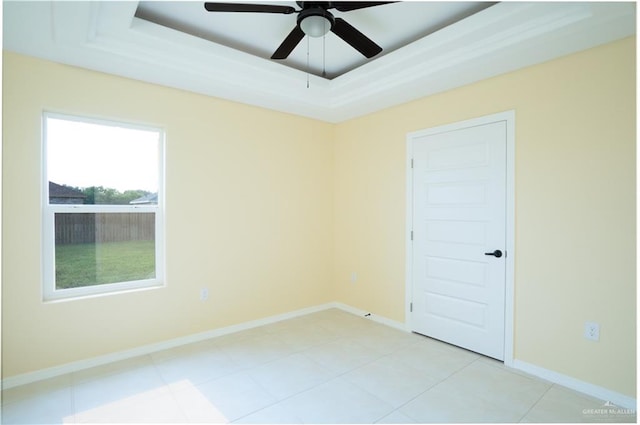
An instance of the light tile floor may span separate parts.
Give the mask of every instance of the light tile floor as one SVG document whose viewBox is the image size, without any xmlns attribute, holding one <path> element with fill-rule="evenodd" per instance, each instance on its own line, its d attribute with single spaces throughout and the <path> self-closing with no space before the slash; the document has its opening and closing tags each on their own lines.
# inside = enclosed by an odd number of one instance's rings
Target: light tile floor
<svg viewBox="0 0 640 425">
<path fill-rule="evenodd" d="M 242 332 L 82 371 L 2 391 L 2 423 L 265 423 L 408 423 L 531 422 L 636 422 L 636 415 L 605 406 L 605 402 L 504 367 L 502 363 L 429 338 L 396 330 L 336 309 L 332 309 Z"/>
</svg>

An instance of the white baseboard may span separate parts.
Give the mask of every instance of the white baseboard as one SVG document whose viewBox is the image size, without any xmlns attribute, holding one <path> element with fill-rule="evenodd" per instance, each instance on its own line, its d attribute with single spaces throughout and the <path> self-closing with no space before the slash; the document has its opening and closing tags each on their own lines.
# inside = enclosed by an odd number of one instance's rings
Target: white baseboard
<svg viewBox="0 0 640 425">
<path fill-rule="evenodd" d="M 626 409 L 631 409 L 635 411 L 637 402 L 635 398 L 586 382 L 568 376 L 539 366 L 515 359 L 511 367 L 535 376 L 560 385 L 599 399 L 610 402 Z"/>
<path fill-rule="evenodd" d="M 404 323 L 395 321 L 382 316 L 376 315 L 339 302 L 335 302 L 331 304 L 334 307 L 358 316 L 363 317 L 384 325 L 403 331 L 410 332 L 408 328 Z"/>
<path fill-rule="evenodd" d="M 3 379 L 0 384 L 2 389 L 6 389 L 39 381 L 105 364 L 128 359 L 139 356 L 150 354 L 155 352 L 238 332 L 313 313 L 333 308 L 342 308 L 334 303 L 328 303 L 282 314 L 200 333 L 185 336 L 153 344 L 146 345 L 127 350 L 65 364 L 18 375 Z"/>
</svg>

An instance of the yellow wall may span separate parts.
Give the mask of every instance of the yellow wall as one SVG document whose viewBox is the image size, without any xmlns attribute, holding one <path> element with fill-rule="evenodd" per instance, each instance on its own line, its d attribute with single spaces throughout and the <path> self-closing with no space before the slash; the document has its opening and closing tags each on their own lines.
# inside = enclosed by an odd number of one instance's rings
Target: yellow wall
<svg viewBox="0 0 640 425">
<path fill-rule="evenodd" d="M 6 53 L 4 57 L 3 200 L 3 372 L 5 377 L 336 300 L 399 321 L 404 321 L 405 277 L 405 136 L 409 132 L 511 109 L 516 111 L 516 199 L 515 358 L 635 397 L 635 39 L 628 39 L 409 103 L 337 125 L 320 122 Z M 40 121 L 42 109 L 159 125 L 167 129 L 167 271 L 169 286 L 165 289 L 44 305 L 40 300 Z M 601 341 L 594 343 L 581 338 L 584 321 L 601 323 Z M 209 303 L 198 301 L 199 288 L 206 285 L 212 290 Z M 350 282 L 352 272 L 359 274 L 356 282 Z"/>
<path fill-rule="evenodd" d="M 516 161 L 515 358 L 635 397 L 636 382 L 635 191 L 635 39 L 628 39 L 395 107 L 336 126 L 335 199 L 335 293 L 338 301 L 400 321 L 405 319 L 405 241 L 406 133 L 512 109 L 516 111 Z M 600 341 L 595 343 L 582 338 L 584 321 L 600 322 Z M 351 273 L 358 272 L 358 281 L 351 283 Z"/>
<path fill-rule="evenodd" d="M 332 278 L 332 236 L 333 168 L 332 125 L 325 123 L 66 66 L 5 52 L 3 91 L 3 222 L 4 226 L 3 275 L 3 376 L 10 376 L 283 313 L 332 301 L 329 283 Z M 43 109 L 161 126 L 166 129 L 166 206 L 167 288 L 163 289 L 55 303 L 42 303 L 40 258 L 41 118 Z M 208 302 L 200 302 L 198 291 L 205 286 L 211 291 Z"/>
</svg>

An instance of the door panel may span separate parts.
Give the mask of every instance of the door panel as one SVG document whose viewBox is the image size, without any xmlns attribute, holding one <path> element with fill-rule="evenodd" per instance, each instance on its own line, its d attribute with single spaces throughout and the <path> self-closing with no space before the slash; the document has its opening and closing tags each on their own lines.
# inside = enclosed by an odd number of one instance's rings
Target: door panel
<svg viewBox="0 0 640 425">
<path fill-rule="evenodd" d="M 412 320 L 414 331 L 499 359 L 504 359 L 505 255 L 500 258 L 484 255 L 497 249 L 504 251 L 506 242 L 506 122 L 498 122 L 415 138 L 412 143 L 413 159 L 413 240 L 412 251 L 413 301 Z"/>
</svg>

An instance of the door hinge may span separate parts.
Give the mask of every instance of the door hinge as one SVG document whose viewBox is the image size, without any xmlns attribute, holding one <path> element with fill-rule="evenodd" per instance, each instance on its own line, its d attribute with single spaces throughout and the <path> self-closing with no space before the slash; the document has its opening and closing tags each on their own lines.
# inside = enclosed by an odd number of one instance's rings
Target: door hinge
<svg viewBox="0 0 640 425">
<path fill-rule="evenodd" d="M 411 168 L 414 168 L 414 159 L 411 159 Z"/>
<path fill-rule="evenodd" d="M 412 242 L 413 240 L 413 231 L 411 231 L 410 236 Z"/>
<path fill-rule="evenodd" d="M 414 311 L 413 310 L 413 304 L 411 301 L 410 306 L 410 312 Z"/>
</svg>

